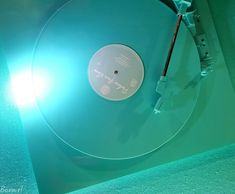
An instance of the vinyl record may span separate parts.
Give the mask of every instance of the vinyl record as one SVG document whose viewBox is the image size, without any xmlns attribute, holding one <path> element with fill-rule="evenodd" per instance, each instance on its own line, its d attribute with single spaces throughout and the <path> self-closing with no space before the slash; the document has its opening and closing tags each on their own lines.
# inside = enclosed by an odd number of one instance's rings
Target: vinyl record
<svg viewBox="0 0 235 194">
<path fill-rule="evenodd" d="M 168 73 L 169 87 L 173 88 L 171 97 L 165 103 L 165 110 L 156 115 L 153 110 L 159 96 L 156 91 L 157 83 L 162 73 L 177 19 L 176 14 L 159 1 L 153 0 L 144 1 L 132 0 L 128 1 L 124 0 L 72 0 L 59 9 L 47 22 L 41 32 L 34 51 L 33 68 L 33 77 L 42 74 L 49 78 L 47 94 L 43 97 L 37 97 L 37 102 L 41 112 L 53 133 L 65 143 L 78 151 L 94 157 L 106 159 L 127 159 L 142 156 L 155 150 L 176 136 L 190 116 L 195 106 L 200 88 L 200 83 L 192 87 L 186 87 L 190 82 L 200 74 L 200 63 L 195 44 L 187 28 L 182 23 Z"/>
</svg>

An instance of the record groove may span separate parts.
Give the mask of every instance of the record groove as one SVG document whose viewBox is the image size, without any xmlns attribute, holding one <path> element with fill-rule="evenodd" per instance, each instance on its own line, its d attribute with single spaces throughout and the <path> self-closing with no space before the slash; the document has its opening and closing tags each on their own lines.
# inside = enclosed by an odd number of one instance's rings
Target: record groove
<svg viewBox="0 0 235 194">
<path fill-rule="evenodd" d="M 172 11 L 160 2 L 155 0 L 143 1 L 127 1 L 92 0 L 88 1 L 80 0 L 72 0 L 56 12 L 49 20 L 41 32 L 35 49 L 33 63 L 33 75 L 36 76 L 38 72 L 43 72 L 50 77 L 50 91 L 44 99 L 37 98 L 38 105 L 51 130 L 65 143 L 78 151 L 94 157 L 113 160 L 126 159 L 142 156 L 155 150 L 171 140 L 182 128 L 190 116 L 195 106 L 200 88 L 200 84 L 185 89 L 186 85 L 200 73 L 200 63 L 195 44 L 189 32 L 185 26 L 181 26 L 168 73 L 169 85 L 172 89 L 171 97 L 165 105 L 165 111 L 156 115 L 153 111 L 155 103 L 159 97 L 156 91 L 157 82 L 161 75 L 177 17 Z M 111 45 L 123 45 L 135 52 L 139 57 L 143 66 L 143 72 L 140 70 L 136 72 L 123 70 L 128 74 L 124 77 L 139 75 L 136 79 L 140 82 L 129 95 L 123 96 L 110 92 L 110 88 L 104 88 L 104 94 L 99 94 L 94 89 L 89 78 L 89 65 L 94 55 L 101 49 Z M 112 69 L 107 72 L 117 75 L 124 69 Z M 110 97 L 104 96 L 107 92 L 114 95 Z M 129 83 L 122 78 L 119 82 Z M 128 54 L 124 52 L 124 57 L 130 58 Z"/>
</svg>

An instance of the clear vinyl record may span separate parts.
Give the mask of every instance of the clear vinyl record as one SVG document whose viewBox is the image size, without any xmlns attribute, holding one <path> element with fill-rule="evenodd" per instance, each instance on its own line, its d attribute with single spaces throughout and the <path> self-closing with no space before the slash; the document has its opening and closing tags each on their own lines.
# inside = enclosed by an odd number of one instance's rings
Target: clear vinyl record
<svg viewBox="0 0 235 194">
<path fill-rule="evenodd" d="M 190 116 L 195 106 L 200 88 L 200 84 L 190 87 L 186 87 L 192 80 L 200 74 L 200 63 L 195 44 L 187 28 L 182 23 L 167 75 L 172 91 L 171 97 L 165 101 L 166 109 L 159 114 L 154 114 L 154 107 L 160 96 L 156 91 L 157 83 L 162 73 L 177 19 L 176 14 L 159 1 L 153 0 L 144 1 L 132 0 L 128 1 L 122 0 L 117 1 L 109 0 L 72 0 L 59 9 L 47 22 L 41 32 L 35 48 L 33 62 L 33 78 L 42 73 L 49 77 L 48 92 L 43 98 L 37 97 L 38 106 L 48 125 L 55 135 L 72 148 L 78 151 L 93 157 L 113 160 L 126 159 L 142 156 L 157 149 L 176 136 Z"/>
</svg>

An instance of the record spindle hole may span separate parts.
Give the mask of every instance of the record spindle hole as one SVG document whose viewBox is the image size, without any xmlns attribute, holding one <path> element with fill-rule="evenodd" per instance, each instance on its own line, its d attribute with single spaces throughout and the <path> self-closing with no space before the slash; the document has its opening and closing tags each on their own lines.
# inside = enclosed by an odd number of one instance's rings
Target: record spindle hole
<svg viewBox="0 0 235 194">
<path fill-rule="evenodd" d="M 116 75 L 120 72 L 117 70 L 115 70 L 114 73 Z"/>
</svg>

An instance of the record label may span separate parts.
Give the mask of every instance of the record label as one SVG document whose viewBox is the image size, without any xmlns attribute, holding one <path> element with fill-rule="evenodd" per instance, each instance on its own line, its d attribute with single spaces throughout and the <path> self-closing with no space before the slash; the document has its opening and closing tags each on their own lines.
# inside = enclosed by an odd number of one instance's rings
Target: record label
<svg viewBox="0 0 235 194">
<path fill-rule="evenodd" d="M 112 44 L 104 47 L 97 51 L 92 58 L 89 64 L 88 71 L 88 75 L 90 83 L 94 91 L 100 96 L 104 98 L 109 100 L 116 101 L 124 100 L 132 96 L 137 92 L 141 85 L 143 81 L 144 77 L 144 69 L 143 64 L 140 58 L 135 51 L 128 47 L 120 44 Z"/>
</svg>

